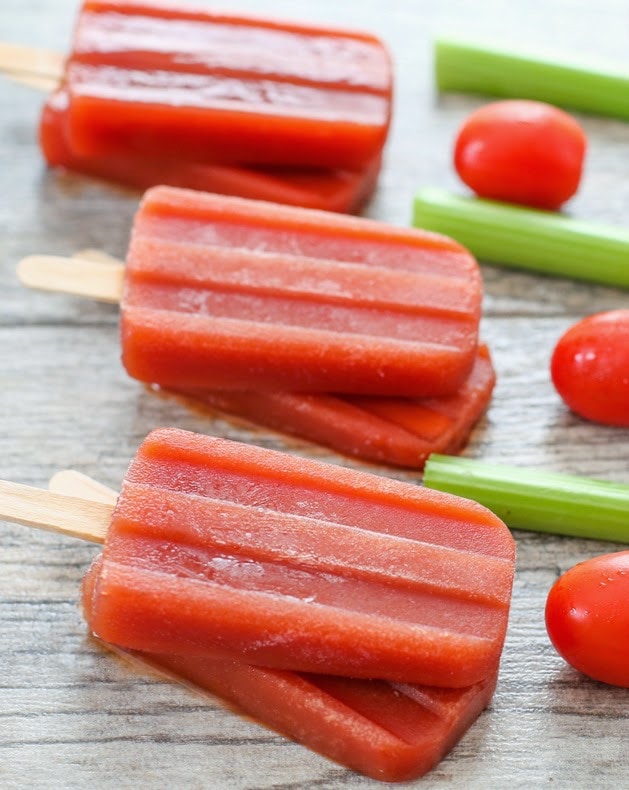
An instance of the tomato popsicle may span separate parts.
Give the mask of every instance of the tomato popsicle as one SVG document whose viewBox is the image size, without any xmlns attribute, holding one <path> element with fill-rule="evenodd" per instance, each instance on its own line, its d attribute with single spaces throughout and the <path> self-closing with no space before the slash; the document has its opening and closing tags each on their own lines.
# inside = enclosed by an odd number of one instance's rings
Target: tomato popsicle
<svg viewBox="0 0 629 790">
<path fill-rule="evenodd" d="M 495 375 L 487 346 L 480 346 L 470 375 L 453 394 L 430 398 L 404 398 L 369 396 L 343 396 L 336 394 L 249 390 L 233 391 L 171 389 L 176 394 L 184 397 L 185 404 L 205 411 L 218 409 L 268 427 L 328 446 L 337 451 L 370 461 L 420 469 L 430 452 L 455 453 L 465 444 L 473 427 L 489 404 L 495 382 Z M 18 277 L 27 286 L 91 296 L 109 301 L 120 302 L 125 276 L 125 265 L 101 253 L 85 251 L 77 256 L 79 260 L 61 259 L 48 256 L 33 256 L 22 261 L 18 268 Z"/>
<path fill-rule="evenodd" d="M 465 444 L 473 427 L 488 406 L 495 382 L 495 374 L 487 346 L 481 344 L 472 373 L 454 395 L 422 399 L 273 392 L 241 392 L 219 391 L 185 393 L 193 402 L 250 420 L 255 423 L 323 445 L 342 453 L 372 462 L 421 469 L 429 455 L 436 452 L 450 454 L 458 452 Z"/>
<path fill-rule="evenodd" d="M 69 98 L 66 132 L 70 147 L 79 156 L 98 156 L 132 151 L 149 156 L 188 158 L 196 162 L 290 165 L 361 170 L 382 152 L 391 117 L 392 71 L 388 54 L 380 39 L 364 33 L 214 13 L 177 4 L 87 0 L 82 7 L 75 29 L 72 51 L 67 59 L 63 85 Z"/>
<path fill-rule="evenodd" d="M 135 219 L 127 260 L 125 287 L 121 303 L 121 331 L 124 367 L 132 377 L 167 388 L 206 390 L 220 389 L 301 391 L 426 397 L 454 393 L 471 372 L 477 351 L 481 301 L 481 281 L 477 262 L 464 248 L 448 238 L 418 230 L 397 228 L 377 221 L 167 187 L 155 187 L 146 193 Z"/>
<path fill-rule="evenodd" d="M 215 164 L 201 164 L 175 157 L 147 157 L 134 152 L 103 156 L 79 156 L 72 151 L 65 137 L 65 125 L 68 103 L 67 92 L 58 89 L 48 97 L 42 112 L 39 131 L 40 143 L 45 159 L 50 167 L 59 167 L 143 190 L 162 184 L 337 212 L 350 213 L 358 212 L 370 197 L 376 185 L 380 169 L 380 156 L 376 158 L 364 168 L 357 171 L 286 167 L 250 167 Z"/>
<path fill-rule="evenodd" d="M 197 690 L 215 695 L 265 725 L 349 768 L 381 781 L 403 781 L 417 778 L 431 769 L 448 753 L 491 700 L 496 682 L 496 673 L 469 688 L 453 689 L 302 673 L 252 666 L 242 662 L 195 656 L 163 655 L 124 651 L 100 642 L 143 669 L 147 666 Z M 83 585 L 84 612 L 89 627 L 93 594 L 101 564 L 99 556 L 86 574 Z"/>
<path fill-rule="evenodd" d="M 471 685 L 487 678 L 497 667 L 506 629 L 514 569 L 514 541 L 502 521 L 476 503 L 381 477 L 242 444 L 172 429 L 160 429 L 147 436 L 129 469 L 109 527 L 99 579 L 94 591 L 91 625 L 97 637 L 123 648 L 166 654 L 213 655 L 276 668 L 358 677 L 372 677 L 456 688 Z"/>
</svg>

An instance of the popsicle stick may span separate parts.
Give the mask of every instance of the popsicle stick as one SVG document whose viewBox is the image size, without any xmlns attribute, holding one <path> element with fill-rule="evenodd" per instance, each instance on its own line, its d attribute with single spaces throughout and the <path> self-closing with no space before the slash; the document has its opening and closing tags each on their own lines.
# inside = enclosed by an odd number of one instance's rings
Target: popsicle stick
<svg viewBox="0 0 629 790">
<path fill-rule="evenodd" d="M 111 520 L 113 506 L 100 501 L 90 501 L 74 496 L 69 496 L 6 481 L 0 481 L 0 518 L 9 521 L 97 543 L 103 543 Z"/>
<path fill-rule="evenodd" d="M 0 42 L 0 70 L 6 73 L 10 78 L 20 80 L 29 76 L 44 78 L 53 83 L 53 88 L 62 77 L 64 64 L 64 56 L 60 53 L 50 50 Z"/>
<path fill-rule="evenodd" d="M 71 258 L 85 261 L 89 261 L 116 266 L 124 266 L 124 262 L 117 258 L 101 250 L 92 248 L 85 248 L 72 254 Z"/>
<path fill-rule="evenodd" d="M 114 505 L 117 499 L 117 492 L 82 473 L 71 469 L 59 471 L 51 477 L 48 486 L 49 491 L 63 495 L 102 503 L 110 505 Z"/>
<path fill-rule="evenodd" d="M 122 295 L 124 268 L 122 264 L 114 264 L 109 261 L 41 255 L 32 255 L 21 260 L 17 268 L 17 276 L 21 283 L 30 288 L 82 296 L 109 303 L 119 303 Z"/>
<path fill-rule="evenodd" d="M 58 84 L 58 80 L 50 77 L 9 72 L 4 75 L 9 78 L 12 82 L 27 86 L 41 92 L 48 93 L 54 91 Z"/>
</svg>

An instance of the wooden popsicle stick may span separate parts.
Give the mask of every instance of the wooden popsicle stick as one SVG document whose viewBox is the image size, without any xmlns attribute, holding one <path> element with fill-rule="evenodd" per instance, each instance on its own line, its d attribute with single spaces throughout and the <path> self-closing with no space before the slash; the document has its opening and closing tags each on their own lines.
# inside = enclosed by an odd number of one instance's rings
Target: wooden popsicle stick
<svg viewBox="0 0 629 790">
<path fill-rule="evenodd" d="M 58 84 L 58 80 L 49 77 L 10 72 L 6 72 L 5 76 L 9 78 L 12 82 L 27 86 L 41 92 L 48 93 L 54 91 Z"/>
<path fill-rule="evenodd" d="M 111 505 L 115 505 L 117 498 L 117 492 L 84 474 L 75 470 L 68 469 L 58 472 L 52 476 L 48 485 L 48 490 L 55 493 Z"/>
<path fill-rule="evenodd" d="M 119 303 L 122 295 L 124 272 L 123 264 L 100 260 L 92 260 L 88 258 L 68 258 L 44 255 L 33 255 L 20 260 L 17 269 L 18 280 L 24 285 L 31 288 L 86 297 L 109 303 Z"/>
<path fill-rule="evenodd" d="M 98 262 L 103 264 L 107 264 L 115 266 L 124 266 L 124 262 L 117 258 L 101 250 L 92 248 L 85 248 L 72 254 L 71 258 L 83 261 Z"/>
<path fill-rule="evenodd" d="M 62 77 L 65 59 L 63 55 L 55 51 L 2 42 L 0 42 L 0 70 L 12 79 L 20 81 L 30 76 L 46 79 L 55 87 Z"/>
<path fill-rule="evenodd" d="M 110 524 L 113 508 L 111 504 L 58 493 L 0 480 L 0 519 L 9 521 L 97 543 L 103 543 Z"/>
</svg>

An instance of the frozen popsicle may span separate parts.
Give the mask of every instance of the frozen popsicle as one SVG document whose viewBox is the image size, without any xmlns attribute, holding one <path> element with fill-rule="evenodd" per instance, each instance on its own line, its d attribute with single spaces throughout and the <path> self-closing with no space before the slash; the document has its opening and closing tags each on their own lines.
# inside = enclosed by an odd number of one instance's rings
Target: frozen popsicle
<svg viewBox="0 0 629 790">
<path fill-rule="evenodd" d="M 106 293 L 99 268 L 96 284 L 89 281 L 94 268 L 48 256 L 32 256 L 19 264 L 18 275 L 27 286 L 80 294 L 110 301 L 121 301 L 123 363 L 130 375 L 148 383 L 180 390 L 240 389 L 428 397 L 454 394 L 470 374 L 476 358 L 482 285 L 476 260 L 456 242 L 436 234 L 322 212 L 160 186 L 147 192 L 136 217 L 126 269 L 108 267 Z"/>
<path fill-rule="evenodd" d="M 514 569 L 514 541 L 502 521 L 475 503 L 373 475 L 174 429 L 159 429 L 146 438 L 129 469 L 108 530 L 99 579 L 93 593 L 91 625 L 97 637 L 124 648 L 158 653 L 229 658 L 274 668 L 401 681 L 456 688 L 484 681 L 495 672 L 504 640 Z"/>
<path fill-rule="evenodd" d="M 63 168 L 142 190 L 162 184 L 324 210 L 351 213 L 358 212 L 370 197 L 375 187 L 380 169 L 380 156 L 361 169 L 354 171 L 288 167 L 251 167 L 217 164 L 201 164 L 172 155 L 168 158 L 140 155 L 136 152 L 102 156 L 79 156 L 71 149 L 65 137 L 65 125 L 68 103 L 67 93 L 63 90 L 56 90 L 48 97 L 42 112 L 39 131 L 41 148 L 49 166 Z"/>
<path fill-rule="evenodd" d="M 72 52 L 67 60 L 63 83 L 69 98 L 66 132 L 70 148 L 79 156 L 103 156 L 134 151 L 149 156 L 187 158 L 195 162 L 289 165 L 362 170 L 382 152 L 391 116 L 392 79 L 390 58 L 382 42 L 371 34 L 215 13 L 178 4 L 85 0 L 75 30 Z"/>
<path fill-rule="evenodd" d="M 372 778 L 389 782 L 415 779 L 429 771 L 448 753 L 491 700 L 496 682 L 495 673 L 471 687 L 454 689 L 302 673 L 253 666 L 240 662 L 201 656 L 163 655 L 124 651 L 101 641 L 101 643 L 142 668 L 147 666 L 197 690 L 215 695 L 245 714 L 337 762 Z M 91 604 L 101 565 L 100 557 L 94 561 L 83 582 L 84 611 L 89 625 L 91 621 Z"/>
<path fill-rule="evenodd" d="M 465 444 L 473 427 L 488 406 L 495 382 L 495 374 L 487 346 L 481 345 L 471 374 L 454 395 L 437 398 L 404 398 L 275 392 L 214 391 L 184 393 L 193 405 L 199 404 L 250 420 L 255 423 L 323 445 L 342 453 L 372 462 L 421 469 L 429 455 L 435 452 L 451 454 L 458 452 Z"/>
<path fill-rule="evenodd" d="M 369 461 L 420 469 L 430 452 L 456 453 L 464 446 L 473 427 L 489 404 L 495 382 L 495 376 L 488 348 L 482 344 L 479 348 L 471 375 L 453 395 L 436 398 L 404 398 L 365 396 L 349 396 L 272 391 L 244 391 L 172 390 L 176 395 L 182 397 L 186 406 L 214 413 L 217 409 L 271 428 L 328 446 L 337 451 Z M 19 277 L 27 286 L 48 289 L 119 302 L 123 287 L 124 267 L 121 262 L 99 251 L 83 250 L 73 260 L 35 256 L 23 260 L 18 268 Z"/>
<path fill-rule="evenodd" d="M 147 664 L 198 688 L 215 693 L 241 710 L 329 757 L 378 779 L 393 781 L 413 778 L 430 769 L 454 744 L 490 700 L 495 683 L 497 666 L 481 681 L 468 688 L 454 689 L 312 674 L 250 666 L 241 661 L 222 660 L 212 655 L 161 655 L 124 651 L 110 643 L 110 648 L 143 664 Z M 48 491 L 0 481 L 0 518 L 102 543 L 109 539 L 108 526 L 116 497 L 110 490 L 83 475 L 66 471 L 53 476 Z M 103 569 L 102 554 L 95 561 L 86 575 L 83 587 L 84 608 L 88 621 L 92 623 L 92 610 Z M 147 557 L 150 562 L 151 546 L 147 544 Z"/>
<path fill-rule="evenodd" d="M 136 216 L 127 259 L 126 282 L 121 305 L 122 361 L 131 377 L 167 388 L 207 390 L 220 389 L 297 391 L 428 397 L 454 393 L 470 374 L 476 356 L 481 303 L 481 282 L 477 263 L 465 249 L 448 238 L 417 230 L 398 228 L 376 221 L 167 187 L 148 190 Z"/>
</svg>

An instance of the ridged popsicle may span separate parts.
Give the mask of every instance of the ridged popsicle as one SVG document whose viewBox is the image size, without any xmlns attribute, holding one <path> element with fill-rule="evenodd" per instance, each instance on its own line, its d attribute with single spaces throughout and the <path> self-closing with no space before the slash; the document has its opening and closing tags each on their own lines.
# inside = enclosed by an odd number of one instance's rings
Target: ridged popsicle
<svg viewBox="0 0 629 790">
<path fill-rule="evenodd" d="M 159 186 L 146 193 L 136 216 L 127 259 L 126 285 L 121 304 L 123 362 L 130 376 L 167 388 L 190 389 L 272 390 L 428 397 L 454 393 L 470 374 L 476 357 L 482 293 L 479 269 L 473 257 L 455 241 L 428 232 L 399 228 L 371 220 Z"/>
<path fill-rule="evenodd" d="M 131 2 L 119 0 L 85 0 L 75 30 L 72 52 L 67 61 L 63 84 L 69 95 L 67 135 L 71 149 L 81 156 L 98 156 L 133 151 L 144 155 L 186 158 L 196 162 L 291 165 L 361 170 L 382 152 L 391 117 L 392 73 L 389 56 L 382 42 L 371 34 L 218 13 L 178 4 Z"/>
<path fill-rule="evenodd" d="M 175 429 L 160 429 L 147 436 L 127 473 L 107 537 L 100 576 L 94 590 L 91 625 L 97 637 L 124 648 L 159 653 L 229 658 L 274 668 L 461 688 L 487 679 L 497 668 L 506 629 L 514 570 L 514 541 L 502 521 L 476 503 L 381 477 Z"/>
</svg>

